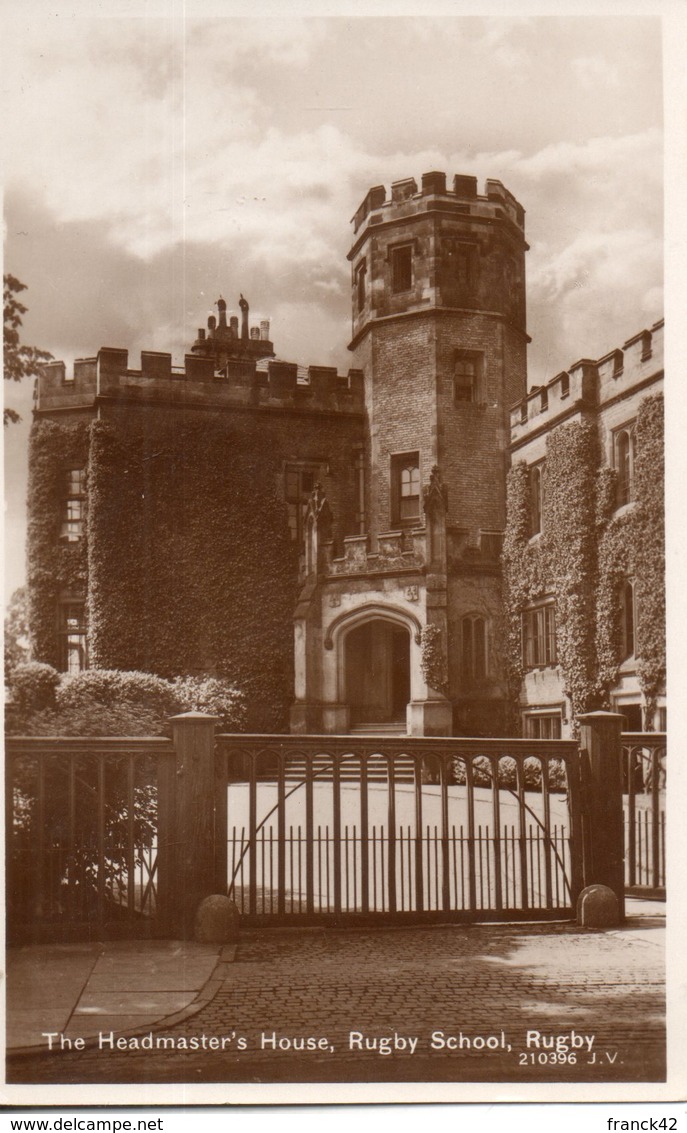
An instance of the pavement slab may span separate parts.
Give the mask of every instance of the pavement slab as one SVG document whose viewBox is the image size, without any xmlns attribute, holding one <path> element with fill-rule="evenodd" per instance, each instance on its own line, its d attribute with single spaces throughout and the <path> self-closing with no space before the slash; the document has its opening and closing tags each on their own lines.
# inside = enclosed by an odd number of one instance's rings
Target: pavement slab
<svg viewBox="0 0 687 1133">
<path fill-rule="evenodd" d="M 145 941 L 120 941 L 83 945 L 37 945 L 8 949 L 7 1044 L 9 1050 L 45 1047 L 44 1033 L 62 1033 L 71 1037 L 96 1034 L 100 1028 L 121 1031 L 151 1025 L 188 1007 L 208 981 L 216 965 L 221 946 L 195 942 Z"/>
</svg>

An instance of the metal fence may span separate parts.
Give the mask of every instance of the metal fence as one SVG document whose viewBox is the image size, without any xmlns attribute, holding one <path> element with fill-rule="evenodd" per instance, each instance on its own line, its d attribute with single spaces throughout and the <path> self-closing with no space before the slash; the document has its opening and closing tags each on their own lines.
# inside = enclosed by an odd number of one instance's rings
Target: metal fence
<svg viewBox="0 0 687 1133">
<path fill-rule="evenodd" d="M 666 737 L 664 733 L 625 733 L 622 738 L 624 794 L 625 853 L 625 883 L 628 892 L 664 897 L 666 884 L 665 851 L 666 820 L 665 815 L 666 780 Z"/>
<path fill-rule="evenodd" d="M 493 920 L 524 916 L 539 919 L 570 914 L 580 887 L 578 752 L 575 742 L 561 741 L 311 737 L 219 736 L 226 758 L 228 809 L 228 886 L 242 913 L 253 922 L 392 918 Z"/>
<path fill-rule="evenodd" d="M 6 750 L 7 923 L 11 940 L 52 940 L 144 935 L 152 933 L 158 909 L 158 834 L 165 772 L 160 770 L 174 752 L 168 739 L 38 738 L 9 738 Z"/>
</svg>

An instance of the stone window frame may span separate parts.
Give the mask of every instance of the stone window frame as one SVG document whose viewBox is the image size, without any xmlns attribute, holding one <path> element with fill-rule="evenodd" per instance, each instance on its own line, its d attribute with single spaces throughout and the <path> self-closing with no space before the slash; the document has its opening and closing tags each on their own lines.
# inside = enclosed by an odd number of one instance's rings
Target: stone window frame
<svg viewBox="0 0 687 1133">
<path fill-rule="evenodd" d="M 407 293 L 412 290 L 414 282 L 414 272 L 415 240 L 407 240 L 389 246 L 388 253 L 388 259 L 390 271 L 390 292 L 395 295 Z M 407 262 L 401 261 L 401 256 L 407 257 Z"/>
<path fill-rule="evenodd" d="M 484 384 L 484 351 L 477 350 L 455 349 L 453 357 L 453 400 L 455 405 L 476 404 L 481 404 L 485 403 Z"/>
<path fill-rule="evenodd" d="M 58 626 L 60 670 L 71 676 L 88 669 L 86 599 L 82 596 L 66 595 L 60 598 L 58 608 Z"/>
<path fill-rule="evenodd" d="M 542 709 L 527 710 L 522 713 L 523 731 L 523 737 L 527 739 L 534 739 L 553 740 L 561 738 L 563 715 L 562 709 L 557 706 L 548 706 Z"/>
<path fill-rule="evenodd" d="M 357 313 L 362 312 L 365 306 L 366 294 L 366 285 L 367 263 L 364 257 L 358 264 L 354 271 L 355 304 Z"/>
<path fill-rule="evenodd" d="M 635 430 L 635 420 L 631 420 L 614 430 L 612 436 L 612 445 L 613 463 L 617 476 L 616 507 L 620 508 L 632 502 L 634 498 Z"/>
<path fill-rule="evenodd" d="M 521 612 L 521 643 L 523 668 L 527 671 L 555 666 L 557 661 L 556 619 L 554 598 L 550 598 L 529 606 Z"/>
<path fill-rule="evenodd" d="M 545 458 L 528 466 L 528 484 L 530 527 L 530 537 L 534 538 L 541 534 L 543 529 L 545 481 Z"/>
<path fill-rule="evenodd" d="M 406 452 L 390 454 L 390 494 L 391 512 L 390 519 L 392 527 L 400 527 L 417 526 L 421 521 L 421 508 L 422 486 L 420 453 L 418 449 Z M 417 493 L 403 489 L 410 489 L 417 487 Z M 417 500 L 416 508 L 408 503 Z M 410 474 L 404 480 L 404 473 Z"/>
<path fill-rule="evenodd" d="M 86 498 L 86 469 L 81 466 L 72 466 L 63 470 L 62 477 L 62 517 L 60 531 L 60 539 L 65 542 L 74 543 L 79 541 L 83 537 L 84 529 Z"/>
</svg>

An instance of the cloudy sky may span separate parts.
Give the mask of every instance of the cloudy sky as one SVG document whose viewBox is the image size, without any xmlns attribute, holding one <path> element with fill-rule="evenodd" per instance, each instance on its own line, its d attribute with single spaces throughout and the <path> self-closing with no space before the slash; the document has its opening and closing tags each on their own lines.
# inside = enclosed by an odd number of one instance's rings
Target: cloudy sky
<svg viewBox="0 0 687 1133">
<path fill-rule="evenodd" d="M 528 242 L 528 311 L 530 384 L 538 384 L 580 358 L 603 354 L 662 315 L 662 81 L 660 20 L 649 16 L 479 18 L 475 16 L 277 18 L 211 17 L 203 3 L 194 13 L 170 0 L 164 17 L 124 14 L 154 11 L 154 5 L 110 4 L 109 15 L 91 18 L 26 0 L 5 16 L 5 268 L 27 284 L 24 339 L 66 360 L 95 354 L 101 345 L 129 347 L 131 365 L 138 365 L 140 348 L 171 351 L 178 364 L 221 293 L 235 310 L 240 291 L 250 299 L 252 315 L 269 317 L 276 351 L 284 359 L 349 367 L 349 221 L 369 186 L 438 170 L 501 179 L 525 207 Z M 11 388 L 7 402 L 19 407 L 26 421 L 5 431 L 8 553 L 5 592 L 22 583 L 26 444 L 31 391 Z M 249 10 L 227 1 L 224 13 Z"/>
</svg>

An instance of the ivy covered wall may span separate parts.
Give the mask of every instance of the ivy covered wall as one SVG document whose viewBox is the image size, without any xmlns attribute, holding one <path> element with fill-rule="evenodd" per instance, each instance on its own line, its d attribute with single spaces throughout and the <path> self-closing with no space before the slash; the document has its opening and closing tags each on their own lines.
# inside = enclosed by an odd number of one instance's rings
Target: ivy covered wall
<svg viewBox="0 0 687 1133">
<path fill-rule="evenodd" d="M 638 616 L 636 630 L 637 673 L 647 707 L 647 726 L 651 726 L 657 696 L 665 684 L 665 572 L 663 490 L 663 399 L 659 393 L 641 401 L 635 427 L 634 504 L 616 511 L 617 488 L 615 470 L 602 466 L 597 421 L 585 418 L 554 429 L 547 440 L 541 534 L 532 540 L 528 465 L 521 461 L 514 464 L 508 476 L 508 522 L 504 545 L 504 589 L 508 632 L 509 678 L 514 730 L 519 726 L 517 707 L 524 674 L 520 617 L 525 606 L 552 595 L 555 604 L 558 658 L 565 695 L 570 699 L 573 715 L 610 707 L 610 692 L 617 683 L 622 660 L 619 591 L 622 580 L 634 577 Z"/>
<path fill-rule="evenodd" d="M 637 622 L 635 629 L 638 680 L 646 703 L 646 727 L 651 727 L 659 693 L 665 690 L 666 672 L 666 654 L 664 478 L 664 449 L 663 396 L 658 394 L 642 400 L 634 428 L 634 505 L 616 512 L 617 477 L 614 469 L 600 469 L 597 487 L 597 518 L 599 533 L 599 581 L 596 646 L 598 654 L 600 682 L 607 706 L 609 690 L 616 684 L 620 672 L 622 639 L 618 593 L 622 581 L 629 577 L 634 579 Z"/>
<path fill-rule="evenodd" d="M 246 728 L 258 731 L 282 730 L 293 693 L 292 658 L 292 617 L 297 591 L 297 565 L 279 489 L 281 474 L 279 446 L 244 417 L 239 434 L 231 422 L 202 415 L 184 420 L 159 411 L 126 415 L 126 421 L 98 421 L 74 426 L 48 421 L 35 424 L 32 437 L 31 515 L 29 584 L 33 657 L 57 665 L 56 605 L 65 588 L 88 589 L 89 664 L 96 668 L 146 671 L 165 677 L 195 672 L 227 677 L 244 692 L 249 709 Z M 88 516 L 86 535 L 76 543 L 62 545 L 59 538 L 61 469 L 71 466 L 87 466 Z"/>
<path fill-rule="evenodd" d="M 80 541 L 68 542 L 59 538 L 64 510 L 65 472 L 71 468 L 83 468 L 87 465 L 90 421 L 76 421 L 62 423 L 46 420 L 35 423 L 31 431 L 29 452 L 30 472 L 28 499 L 28 516 L 27 582 L 29 634 L 32 657 L 59 668 L 58 600 L 61 596 L 85 594 L 87 582 L 87 530 Z"/>
</svg>

